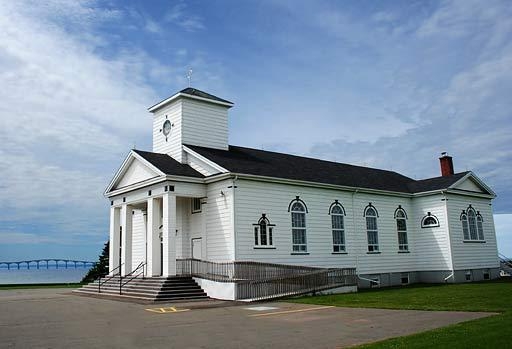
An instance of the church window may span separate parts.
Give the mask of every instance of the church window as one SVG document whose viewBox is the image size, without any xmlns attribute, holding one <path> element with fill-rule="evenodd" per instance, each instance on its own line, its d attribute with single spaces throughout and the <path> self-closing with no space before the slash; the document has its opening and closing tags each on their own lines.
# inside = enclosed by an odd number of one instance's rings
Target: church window
<svg viewBox="0 0 512 349">
<path fill-rule="evenodd" d="M 345 243 L 344 224 L 344 217 L 345 213 L 343 207 L 336 201 L 331 207 L 330 211 L 331 219 L 332 234 L 333 244 L 333 253 L 341 253 L 346 251 Z"/>
<path fill-rule="evenodd" d="M 427 215 L 423 217 L 421 223 L 421 227 L 424 228 L 439 227 L 439 222 L 436 216 L 432 215 L 431 212 L 427 212 Z"/>
<path fill-rule="evenodd" d="M 273 227 L 276 225 L 270 224 L 269 220 L 264 213 L 263 213 L 257 224 L 253 224 L 254 230 L 254 247 L 273 247 Z"/>
<path fill-rule="evenodd" d="M 483 219 L 479 211 L 475 212 L 474 208 L 470 205 L 467 209 L 462 211 L 460 218 L 462 226 L 463 236 L 464 241 L 484 241 L 483 223 Z"/>
<path fill-rule="evenodd" d="M 377 222 L 378 214 L 376 209 L 370 204 L 366 208 L 364 214 L 366 218 L 367 241 L 368 243 L 368 252 L 372 253 L 373 252 L 379 252 L 379 248 L 378 231 Z"/>
<path fill-rule="evenodd" d="M 408 245 L 407 226 L 406 222 L 407 216 L 404 210 L 399 206 L 399 207 L 395 212 L 395 216 L 397 229 L 398 239 L 399 250 L 400 252 L 404 252 L 408 251 Z"/>
<path fill-rule="evenodd" d="M 295 201 L 290 204 L 291 219 L 292 227 L 292 251 L 295 253 L 307 253 L 306 227 L 306 208 L 302 201 L 298 197 Z"/>
</svg>

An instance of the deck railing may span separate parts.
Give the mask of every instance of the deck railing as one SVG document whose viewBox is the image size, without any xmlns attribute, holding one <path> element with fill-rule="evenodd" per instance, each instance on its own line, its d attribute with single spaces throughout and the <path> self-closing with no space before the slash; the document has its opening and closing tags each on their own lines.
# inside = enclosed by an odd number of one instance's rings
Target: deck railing
<svg viewBox="0 0 512 349">
<path fill-rule="evenodd" d="M 336 287 L 357 285 L 356 268 L 331 269 L 303 266 L 278 264 L 249 261 L 221 262 L 213 262 L 194 259 L 177 259 L 177 275 L 192 276 L 219 282 L 232 282 L 236 284 L 235 298 L 240 300 L 247 299 L 256 300 L 273 298 L 308 293 Z"/>
</svg>

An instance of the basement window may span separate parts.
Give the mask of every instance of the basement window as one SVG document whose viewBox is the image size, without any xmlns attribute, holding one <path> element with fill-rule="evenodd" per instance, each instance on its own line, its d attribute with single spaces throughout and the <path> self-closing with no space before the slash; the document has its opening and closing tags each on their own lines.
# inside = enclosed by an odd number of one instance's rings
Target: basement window
<svg viewBox="0 0 512 349">
<path fill-rule="evenodd" d="M 472 275 L 471 270 L 467 270 L 465 274 L 465 280 L 467 281 L 471 281 L 472 279 Z"/>
<path fill-rule="evenodd" d="M 401 284 L 404 285 L 408 285 L 410 281 L 409 280 L 409 274 L 407 273 L 402 273 L 401 276 Z"/>
<path fill-rule="evenodd" d="M 490 270 L 488 269 L 484 269 L 483 274 L 483 279 L 486 280 L 490 280 Z"/>
<path fill-rule="evenodd" d="M 201 211 L 201 199 L 199 198 L 193 198 L 192 201 L 192 213 L 200 213 Z"/>
</svg>

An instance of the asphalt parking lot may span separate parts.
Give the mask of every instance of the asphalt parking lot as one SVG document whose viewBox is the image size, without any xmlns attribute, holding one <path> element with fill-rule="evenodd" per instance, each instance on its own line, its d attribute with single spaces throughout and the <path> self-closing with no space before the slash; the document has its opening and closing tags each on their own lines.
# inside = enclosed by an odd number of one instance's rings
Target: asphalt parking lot
<svg viewBox="0 0 512 349">
<path fill-rule="evenodd" d="M 490 315 L 489 313 L 467 312 L 438 312 L 343 308 L 275 302 L 228 306 L 216 303 L 201 303 L 179 304 L 173 303 L 146 305 L 72 295 L 69 289 L 36 289 L 32 290 L 0 290 L 0 348 L 259 348 L 263 347 L 282 348 L 338 348 L 410 334 Z"/>
</svg>

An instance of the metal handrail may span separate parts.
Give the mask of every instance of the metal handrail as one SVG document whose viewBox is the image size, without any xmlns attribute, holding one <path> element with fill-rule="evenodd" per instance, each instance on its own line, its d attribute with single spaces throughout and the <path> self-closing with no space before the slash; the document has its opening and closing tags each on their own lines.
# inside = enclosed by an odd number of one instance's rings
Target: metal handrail
<svg viewBox="0 0 512 349">
<path fill-rule="evenodd" d="M 125 279 L 131 276 L 131 277 L 128 281 L 122 282 L 123 277 L 120 278 L 120 295 L 122 291 L 122 287 L 129 283 L 130 282 L 134 279 L 138 277 L 142 274 L 142 277 L 145 278 L 145 268 L 144 268 L 146 264 L 145 262 L 141 262 L 133 271 L 128 274 L 124 276 L 124 280 Z M 138 269 L 142 269 L 141 268 L 143 269 L 135 275 L 134 275 L 137 271 Z"/>
<path fill-rule="evenodd" d="M 98 293 L 101 293 L 101 285 L 102 285 L 114 278 L 118 274 L 114 274 L 112 275 L 102 282 L 101 281 L 102 277 L 100 274 L 100 277 L 98 279 Z M 104 274 L 103 277 L 121 268 L 124 263 L 122 263 L 117 267 L 113 269 L 113 270 L 108 273 Z M 119 276 L 121 274 L 119 270 Z"/>
</svg>

